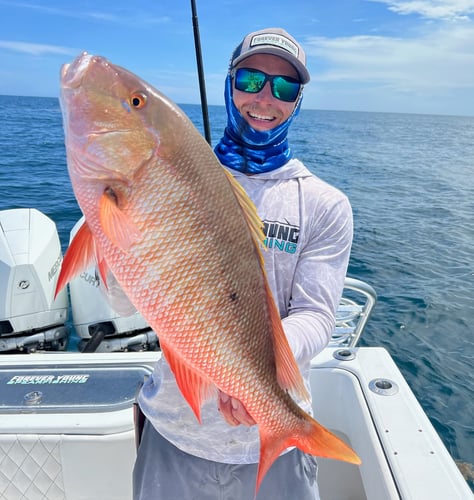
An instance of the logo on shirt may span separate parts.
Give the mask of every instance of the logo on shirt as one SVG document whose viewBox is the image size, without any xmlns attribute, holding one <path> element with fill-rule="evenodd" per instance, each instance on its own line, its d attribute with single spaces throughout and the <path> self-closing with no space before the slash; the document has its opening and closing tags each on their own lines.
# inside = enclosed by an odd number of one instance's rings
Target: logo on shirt
<svg viewBox="0 0 474 500">
<path fill-rule="evenodd" d="M 299 234 L 299 227 L 286 223 L 288 222 L 268 221 L 263 221 L 264 227 L 264 233 L 266 237 L 264 241 L 265 246 L 270 249 L 276 249 L 288 253 L 293 254 L 296 252 Z"/>
</svg>

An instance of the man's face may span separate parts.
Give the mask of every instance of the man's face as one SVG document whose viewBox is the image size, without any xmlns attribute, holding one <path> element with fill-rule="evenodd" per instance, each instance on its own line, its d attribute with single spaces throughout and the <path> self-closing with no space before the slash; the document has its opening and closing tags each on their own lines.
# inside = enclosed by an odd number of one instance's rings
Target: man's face
<svg viewBox="0 0 474 500">
<path fill-rule="evenodd" d="M 289 118 L 295 108 L 296 102 L 286 102 L 278 99 L 273 96 L 271 90 L 270 83 L 268 80 L 261 91 L 257 93 L 247 93 L 233 88 L 233 100 L 236 107 L 244 118 L 253 129 L 260 131 L 266 131 L 276 127 Z M 248 68 L 260 70 L 270 75 L 280 75 L 298 79 L 298 75 L 295 68 L 285 60 L 277 56 L 266 54 L 256 54 L 245 59 L 238 64 L 236 68 Z"/>
</svg>

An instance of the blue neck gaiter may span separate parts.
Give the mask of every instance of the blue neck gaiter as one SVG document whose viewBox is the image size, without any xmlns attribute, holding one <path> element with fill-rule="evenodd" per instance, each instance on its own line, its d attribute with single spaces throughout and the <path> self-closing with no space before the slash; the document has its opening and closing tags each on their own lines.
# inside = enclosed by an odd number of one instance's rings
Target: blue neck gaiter
<svg viewBox="0 0 474 500">
<path fill-rule="evenodd" d="M 248 124 L 234 105 L 232 97 L 232 80 L 229 74 L 225 82 L 225 102 L 228 119 L 224 134 L 214 151 L 221 163 L 228 167 L 249 175 L 271 171 L 280 167 L 289 161 L 292 157 L 292 153 L 289 147 L 287 137 L 289 127 L 294 118 L 299 114 L 302 98 L 301 94 L 293 112 L 287 120 L 269 131 L 257 131 Z"/>
</svg>

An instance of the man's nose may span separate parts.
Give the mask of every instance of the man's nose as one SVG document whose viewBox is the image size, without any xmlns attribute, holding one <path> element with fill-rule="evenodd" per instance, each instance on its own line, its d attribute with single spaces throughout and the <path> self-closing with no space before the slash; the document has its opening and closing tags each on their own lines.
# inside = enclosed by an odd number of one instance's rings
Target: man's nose
<svg viewBox="0 0 474 500">
<path fill-rule="evenodd" d="M 264 86 L 262 90 L 257 94 L 257 99 L 261 101 L 267 101 L 271 99 L 273 99 L 273 97 L 271 89 L 271 82 L 267 81 Z"/>
</svg>

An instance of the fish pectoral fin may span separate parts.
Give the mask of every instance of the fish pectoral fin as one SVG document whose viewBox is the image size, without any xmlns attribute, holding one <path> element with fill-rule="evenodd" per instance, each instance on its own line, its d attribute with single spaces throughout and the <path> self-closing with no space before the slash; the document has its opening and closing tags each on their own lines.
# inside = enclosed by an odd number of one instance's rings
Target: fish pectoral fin
<svg viewBox="0 0 474 500">
<path fill-rule="evenodd" d="M 71 242 L 65 254 L 61 267 L 55 291 L 55 299 L 58 294 L 66 285 L 70 281 L 74 278 L 81 272 L 89 268 L 97 257 L 97 249 L 90 228 L 85 221 L 80 227 Z"/>
<path fill-rule="evenodd" d="M 141 235 L 133 221 L 120 209 L 113 197 L 104 192 L 99 201 L 99 218 L 102 229 L 112 243 L 127 254 L 132 245 L 141 239 Z"/>
<path fill-rule="evenodd" d="M 99 257 L 97 266 L 98 268 L 99 274 L 106 289 L 107 289 L 108 285 L 107 274 L 108 276 L 109 269 L 107 264 L 105 260 Z"/>
<path fill-rule="evenodd" d="M 215 386 L 212 381 L 200 375 L 197 371 L 192 368 L 183 360 L 170 348 L 160 340 L 160 345 L 163 353 L 170 366 L 171 369 L 175 376 L 179 388 L 183 396 L 190 406 L 196 416 L 197 420 L 201 423 L 201 407 L 204 402 L 210 398 L 215 391 Z"/>
<path fill-rule="evenodd" d="M 101 281 L 100 289 L 111 308 L 121 316 L 128 317 L 136 313 L 137 310 L 128 297 L 115 277 L 112 272 L 108 272 L 106 283 L 103 277 Z"/>
</svg>

